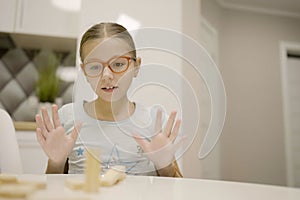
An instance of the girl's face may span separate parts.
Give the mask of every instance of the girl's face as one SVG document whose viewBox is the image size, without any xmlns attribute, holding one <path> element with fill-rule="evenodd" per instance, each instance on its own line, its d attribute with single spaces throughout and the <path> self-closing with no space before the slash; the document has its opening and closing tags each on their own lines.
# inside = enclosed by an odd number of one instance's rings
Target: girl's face
<svg viewBox="0 0 300 200">
<path fill-rule="evenodd" d="M 85 43 L 82 53 L 83 59 L 83 63 L 81 66 L 86 76 L 87 80 L 90 84 L 92 88 L 98 96 L 105 101 L 110 102 L 114 102 L 127 97 L 127 92 L 131 84 L 133 78 L 137 76 L 141 62 L 141 58 L 136 58 L 136 61 L 132 60 L 133 56 L 130 52 L 132 50 L 128 44 L 124 40 L 116 38 L 107 38 L 103 39 L 99 39 L 91 40 Z M 122 72 L 118 72 L 116 73 L 112 71 L 120 66 L 126 66 L 122 69 L 126 69 L 127 63 L 128 65 L 127 71 Z M 118 60 L 119 57 L 124 57 L 120 63 Z M 92 72 L 95 71 L 95 74 Z"/>
</svg>

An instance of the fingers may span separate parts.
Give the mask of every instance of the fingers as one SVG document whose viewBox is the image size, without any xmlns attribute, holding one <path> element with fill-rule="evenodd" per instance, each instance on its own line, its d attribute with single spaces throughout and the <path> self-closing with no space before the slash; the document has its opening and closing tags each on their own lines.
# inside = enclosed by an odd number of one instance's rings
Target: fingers
<svg viewBox="0 0 300 200">
<path fill-rule="evenodd" d="M 177 112 L 175 111 L 171 112 L 171 113 L 167 122 L 166 126 L 164 130 L 164 134 L 168 137 L 170 137 L 170 136 L 173 126 Z"/>
<path fill-rule="evenodd" d="M 176 122 L 170 135 L 169 138 L 171 141 L 173 143 L 177 137 L 177 135 L 178 135 L 181 123 L 181 120 L 177 119 L 179 120 L 176 120 Z"/>
<path fill-rule="evenodd" d="M 36 136 L 39 143 L 42 147 L 44 146 L 45 142 L 45 137 L 44 137 L 40 128 L 37 128 L 36 131 Z"/>
<path fill-rule="evenodd" d="M 78 136 L 79 131 L 80 132 L 82 125 L 82 123 L 81 122 L 77 122 L 75 125 L 75 126 L 71 134 L 70 133 L 70 138 L 71 136 L 72 140 L 76 141 Z"/>
<path fill-rule="evenodd" d="M 56 128 L 60 126 L 61 126 L 61 124 L 58 113 L 58 107 L 57 105 L 53 105 L 52 108 L 52 116 L 53 120 L 54 128 Z"/>
<path fill-rule="evenodd" d="M 42 135 L 45 139 L 47 136 L 47 134 L 48 132 L 40 115 L 38 113 L 35 118 L 37 126 L 41 132 Z"/>
<path fill-rule="evenodd" d="M 157 111 L 156 121 L 155 126 L 155 133 L 157 133 L 161 132 L 162 128 L 162 111 L 163 110 L 159 109 Z"/>
<path fill-rule="evenodd" d="M 48 114 L 48 112 L 45 107 L 42 107 L 41 109 L 43 120 L 46 128 L 50 133 L 53 129 L 53 128 L 52 124 L 50 120 L 50 118 Z"/>
</svg>

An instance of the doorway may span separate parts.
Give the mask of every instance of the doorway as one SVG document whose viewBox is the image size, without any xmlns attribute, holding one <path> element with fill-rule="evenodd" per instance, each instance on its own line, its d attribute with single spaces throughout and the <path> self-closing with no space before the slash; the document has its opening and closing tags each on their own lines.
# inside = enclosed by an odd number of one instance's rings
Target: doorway
<svg viewBox="0 0 300 200">
<path fill-rule="evenodd" d="M 287 185 L 290 187 L 300 187 L 300 122 L 300 58 L 300 44 L 298 43 L 282 42 L 280 50 L 281 50 L 281 69 L 282 87 L 283 103 L 285 142 L 286 157 L 287 179 Z"/>
</svg>

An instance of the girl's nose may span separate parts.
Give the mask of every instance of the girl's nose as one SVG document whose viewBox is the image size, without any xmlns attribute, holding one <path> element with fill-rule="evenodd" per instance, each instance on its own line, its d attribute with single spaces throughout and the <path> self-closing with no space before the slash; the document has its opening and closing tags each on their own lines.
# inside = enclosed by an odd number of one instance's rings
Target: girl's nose
<svg viewBox="0 0 300 200">
<path fill-rule="evenodd" d="M 109 67 L 107 66 L 105 66 L 103 70 L 103 73 L 102 78 L 105 79 L 113 79 L 113 73 Z"/>
</svg>

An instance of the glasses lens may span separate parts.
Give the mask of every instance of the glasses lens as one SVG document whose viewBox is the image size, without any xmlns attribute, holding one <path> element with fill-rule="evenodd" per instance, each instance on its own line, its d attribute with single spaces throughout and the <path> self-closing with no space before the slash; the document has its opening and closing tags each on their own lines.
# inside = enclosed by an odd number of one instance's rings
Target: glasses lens
<svg viewBox="0 0 300 200">
<path fill-rule="evenodd" d="M 102 71 L 103 65 L 100 63 L 96 62 L 93 62 L 85 64 L 85 71 L 88 76 L 98 76 Z"/>
<path fill-rule="evenodd" d="M 118 58 L 117 58 L 111 61 L 109 64 L 111 68 L 114 72 L 122 72 L 126 70 L 128 66 L 129 62 L 127 58 L 120 57 Z"/>
</svg>

